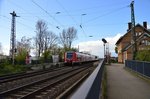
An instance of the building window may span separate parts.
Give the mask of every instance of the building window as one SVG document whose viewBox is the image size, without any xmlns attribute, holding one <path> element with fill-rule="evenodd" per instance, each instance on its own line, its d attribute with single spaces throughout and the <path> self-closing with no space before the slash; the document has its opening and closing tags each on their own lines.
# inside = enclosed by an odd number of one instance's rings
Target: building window
<svg viewBox="0 0 150 99">
<path fill-rule="evenodd" d="M 142 40 L 141 43 L 143 46 L 145 44 L 145 40 Z"/>
<path fill-rule="evenodd" d="M 137 36 L 139 36 L 139 33 L 137 32 L 134 34 Z"/>
<path fill-rule="evenodd" d="M 148 45 L 150 45 L 150 41 L 146 40 L 145 39 L 145 44 Z"/>
<path fill-rule="evenodd" d="M 146 40 L 142 40 L 140 44 L 143 45 L 150 45 L 150 41 Z"/>
<path fill-rule="evenodd" d="M 139 32 L 135 32 L 137 33 L 134 35 L 139 36 L 143 33 Z"/>
</svg>

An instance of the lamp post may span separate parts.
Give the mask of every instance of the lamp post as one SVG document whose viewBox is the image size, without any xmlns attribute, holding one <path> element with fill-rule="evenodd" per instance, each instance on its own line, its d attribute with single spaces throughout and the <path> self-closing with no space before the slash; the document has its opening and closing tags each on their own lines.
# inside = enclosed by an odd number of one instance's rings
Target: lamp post
<svg viewBox="0 0 150 99">
<path fill-rule="evenodd" d="M 107 42 L 103 37 L 102 40 L 104 44 L 104 60 L 106 56 L 105 53 L 105 45 Z"/>
</svg>

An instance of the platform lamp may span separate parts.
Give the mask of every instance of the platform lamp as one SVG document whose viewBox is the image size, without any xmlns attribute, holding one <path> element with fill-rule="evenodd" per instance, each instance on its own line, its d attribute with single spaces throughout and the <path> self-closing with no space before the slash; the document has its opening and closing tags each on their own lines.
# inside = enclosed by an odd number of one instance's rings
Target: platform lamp
<svg viewBox="0 0 150 99">
<path fill-rule="evenodd" d="M 107 42 L 103 37 L 102 40 L 104 44 L 104 60 L 106 56 L 105 53 L 105 45 Z"/>
</svg>

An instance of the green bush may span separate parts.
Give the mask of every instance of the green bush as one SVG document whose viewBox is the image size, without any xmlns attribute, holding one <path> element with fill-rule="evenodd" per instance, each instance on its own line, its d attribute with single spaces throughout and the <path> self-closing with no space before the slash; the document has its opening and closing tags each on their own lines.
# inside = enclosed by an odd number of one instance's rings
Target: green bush
<svg viewBox="0 0 150 99">
<path fill-rule="evenodd" d="M 4 75 L 9 74 L 22 72 L 26 71 L 28 68 L 28 67 L 21 65 L 12 65 L 8 64 L 10 65 L 6 64 L 0 64 L 0 75 Z"/>
<path fill-rule="evenodd" d="M 18 53 L 15 57 L 15 63 L 18 64 L 24 65 L 25 64 L 25 60 L 27 55 L 27 51 L 24 49 L 22 49 L 22 51 Z"/>
<path fill-rule="evenodd" d="M 150 50 L 140 50 L 142 51 L 138 51 L 136 56 L 136 60 L 145 61 L 149 61 L 150 63 Z"/>
</svg>

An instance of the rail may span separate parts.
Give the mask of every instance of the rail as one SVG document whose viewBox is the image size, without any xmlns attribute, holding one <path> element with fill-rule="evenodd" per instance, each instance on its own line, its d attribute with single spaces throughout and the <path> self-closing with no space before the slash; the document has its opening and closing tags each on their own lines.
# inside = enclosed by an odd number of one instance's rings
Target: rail
<svg viewBox="0 0 150 99">
<path fill-rule="evenodd" d="M 126 67 L 144 76 L 150 78 L 150 62 L 141 61 L 131 60 L 126 60 L 125 63 L 125 67 Z"/>
<path fill-rule="evenodd" d="M 93 72 L 88 78 L 79 88 L 71 97 L 71 99 L 100 99 L 102 92 L 101 87 L 102 81 L 102 77 L 104 66 L 104 60 L 102 60 L 97 67 Z"/>
</svg>

